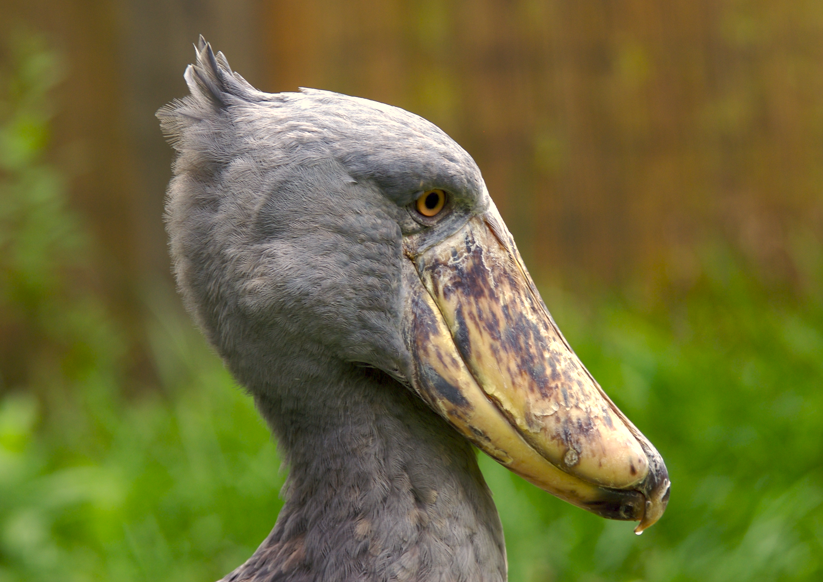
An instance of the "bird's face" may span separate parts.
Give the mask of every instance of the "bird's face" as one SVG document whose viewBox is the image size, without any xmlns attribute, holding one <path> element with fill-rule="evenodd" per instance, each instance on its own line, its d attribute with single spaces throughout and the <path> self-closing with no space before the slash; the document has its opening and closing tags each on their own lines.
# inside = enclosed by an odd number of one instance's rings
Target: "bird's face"
<svg viewBox="0 0 823 582">
<path fill-rule="evenodd" d="M 416 394 L 466 438 L 504 466 L 564 500 L 607 518 L 639 521 L 638 533 L 661 517 L 668 500 L 669 482 L 665 466 L 657 451 L 607 397 L 560 334 L 525 267 L 510 234 L 488 194 L 477 166 L 468 154 L 434 125 L 405 111 L 377 103 L 320 91 L 272 95 L 256 92 L 224 68 L 214 73 L 204 61 L 186 74 L 194 97 L 179 106 L 185 115 L 165 123 L 181 154 L 170 190 L 169 222 L 178 279 L 203 328 L 241 380 L 261 365 L 261 352 L 244 353 L 243 345 L 263 344 L 271 352 L 300 350 L 330 360 L 380 368 Z"/>
</svg>

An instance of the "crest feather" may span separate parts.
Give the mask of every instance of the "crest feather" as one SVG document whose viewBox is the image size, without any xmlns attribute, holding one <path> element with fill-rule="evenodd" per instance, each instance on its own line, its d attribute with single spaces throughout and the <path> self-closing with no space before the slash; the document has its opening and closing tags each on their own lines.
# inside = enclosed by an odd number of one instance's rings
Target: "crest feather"
<svg viewBox="0 0 823 582">
<path fill-rule="evenodd" d="M 181 99 L 176 99 L 159 109 L 156 114 L 161 123 L 161 128 L 169 144 L 179 151 L 183 132 L 194 123 L 208 119 L 212 119 L 238 101 L 259 101 L 264 94 L 254 88 L 240 75 L 232 71 L 227 59 L 222 52 L 214 53 L 209 43 L 201 35 L 195 48 L 196 62 L 187 66 L 184 76 L 191 94 Z"/>
</svg>

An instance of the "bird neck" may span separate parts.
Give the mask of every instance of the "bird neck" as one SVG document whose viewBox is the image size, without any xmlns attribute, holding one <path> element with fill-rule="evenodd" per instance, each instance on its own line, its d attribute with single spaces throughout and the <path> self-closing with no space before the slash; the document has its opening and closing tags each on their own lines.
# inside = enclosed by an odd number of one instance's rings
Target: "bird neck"
<svg viewBox="0 0 823 582">
<path fill-rule="evenodd" d="M 354 367 L 340 377 L 316 387 L 300 381 L 287 387 L 255 391 L 257 405 L 278 438 L 278 448 L 291 468 L 285 490 L 286 500 L 272 532 L 246 563 L 224 579 L 233 581 L 314 580 L 503 581 L 506 577 L 506 558 L 500 521 L 470 445 L 404 387 L 380 371 Z"/>
</svg>

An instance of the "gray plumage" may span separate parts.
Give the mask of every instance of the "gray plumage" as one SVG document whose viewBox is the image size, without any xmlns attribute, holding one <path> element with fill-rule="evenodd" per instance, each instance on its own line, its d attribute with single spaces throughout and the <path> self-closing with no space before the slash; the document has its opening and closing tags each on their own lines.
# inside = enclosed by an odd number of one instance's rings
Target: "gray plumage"
<svg viewBox="0 0 823 582">
<path fill-rule="evenodd" d="M 178 154 L 169 188 L 166 218 L 175 273 L 186 305 L 238 381 L 247 389 L 277 438 L 279 449 L 290 469 L 283 508 L 272 532 L 252 557 L 224 580 L 331 580 L 488 581 L 505 579 L 506 567 L 502 528 L 469 443 L 409 390 L 413 359 L 402 335 L 408 298 L 402 240 L 410 236 L 441 240 L 488 207 L 488 193 L 472 157 L 437 127 L 417 116 L 394 107 L 318 90 L 268 95 L 253 88 L 201 39 L 196 62 L 185 71 L 191 95 L 158 111 L 163 130 Z M 444 188 L 453 196 L 453 211 L 432 229 L 411 218 L 408 207 L 423 190 Z"/>
</svg>

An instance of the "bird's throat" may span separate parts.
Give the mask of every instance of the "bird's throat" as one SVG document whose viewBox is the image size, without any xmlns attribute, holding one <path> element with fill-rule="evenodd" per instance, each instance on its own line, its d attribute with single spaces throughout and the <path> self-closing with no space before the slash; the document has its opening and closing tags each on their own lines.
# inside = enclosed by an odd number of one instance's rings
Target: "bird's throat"
<svg viewBox="0 0 823 582">
<path fill-rule="evenodd" d="M 313 390 L 317 398 L 289 398 L 279 386 L 276 399 L 268 396 L 273 391 L 255 391 L 257 404 L 278 438 L 278 447 L 289 466 L 285 504 L 270 535 L 246 563 L 224 579 L 233 581 L 292 580 L 505 580 L 506 564 L 502 530 L 490 493 L 478 469 L 474 452 L 465 440 L 405 388 L 381 372 L 359 368 L 324 386 L 295 386 L 291 389 Z M 313 403 L 308 411 L 290 408 L 296 402 Z"/>
</svg>

